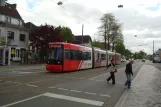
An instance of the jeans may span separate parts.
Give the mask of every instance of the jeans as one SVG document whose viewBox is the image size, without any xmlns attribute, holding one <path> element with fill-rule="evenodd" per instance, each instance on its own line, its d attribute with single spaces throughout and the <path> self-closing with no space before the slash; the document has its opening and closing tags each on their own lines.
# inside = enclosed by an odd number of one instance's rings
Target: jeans
<svg viewBox="0 0 161 107">
<path fill-rule="evenodd" d="M 125 86 L 128 86 L 129 89 L 131 85 L 131 75 L 133 74 L 126 74 L 127 78 L 127 82 L 126 80 Z"/>
</svg>

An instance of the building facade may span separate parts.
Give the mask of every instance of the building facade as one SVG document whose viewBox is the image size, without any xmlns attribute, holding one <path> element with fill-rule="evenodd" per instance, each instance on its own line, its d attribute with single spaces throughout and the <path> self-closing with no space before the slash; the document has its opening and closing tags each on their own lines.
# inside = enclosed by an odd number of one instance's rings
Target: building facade
<svg viewBox="0 0 161 107">
<path fill-rule="evenodd" d="M 27 30 L 24 26 L 24 22 L 17 10 L 16 8 L 16 4 L 10 4 L 5 1 L 7 0 L 0 0 L 0 39 L 1 39 L 0 43 L 0 47 L 1 49 L 5 48 L 9 49 L 9 53 L 11 58 L 11 60 L 16 61 L 20 61 L 21 59 L 21 53 L 22 53 L 28 49 L 28 40 L 29 42 L 28 28 Z"/>
</svg>

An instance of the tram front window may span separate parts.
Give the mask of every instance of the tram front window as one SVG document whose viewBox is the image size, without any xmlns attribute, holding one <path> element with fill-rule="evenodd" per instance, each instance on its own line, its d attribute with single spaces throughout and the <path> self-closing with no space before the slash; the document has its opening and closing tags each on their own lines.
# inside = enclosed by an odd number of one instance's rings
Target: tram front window
<svg viewBox="0 0 161 107">
<path fill-rule="evenodd" d="M 48 51 L 47 63 L 50 64 L 61 64 L 62 60 L 62 49 L 60 48 L 50 48 Z"/>
</svg>

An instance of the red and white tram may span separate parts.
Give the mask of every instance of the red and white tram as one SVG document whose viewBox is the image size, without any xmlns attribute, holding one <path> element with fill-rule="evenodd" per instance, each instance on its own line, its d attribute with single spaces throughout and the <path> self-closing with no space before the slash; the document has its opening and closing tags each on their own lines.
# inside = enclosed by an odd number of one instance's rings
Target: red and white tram
<svg viewBox="0 0 161 107">
<path fill-rule="evenodd" d="M 112 58 L 115 58 L 115 53 L 108 51 L 102 50 L 98 48 L 95 48 L 84 46 L 79 45 L 75 44 L 60 42 L 53 42 L 49 43 L 48 55 L 47 59 L 46 70 L 52 72 L 59 72 L 74 71 L 84 69 L 86 69 L 98 67 L 102 67 L 107 65 L 107 63 L 109 63 Z M 117 54 L 116 55 L 117 57 Z"/>
</svg>

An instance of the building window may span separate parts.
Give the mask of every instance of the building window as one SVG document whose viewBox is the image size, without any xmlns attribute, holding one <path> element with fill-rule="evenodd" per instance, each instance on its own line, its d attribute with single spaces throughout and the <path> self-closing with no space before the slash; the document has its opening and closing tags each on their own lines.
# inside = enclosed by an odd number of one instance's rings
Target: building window
<svg viewBox="0 0 161 107">
<path fill-rule="evenodd" d="M 25 39 L 25 34 L 20 34 L 20 41 L 23 41 L 24 43 Z"/>
<path fill-rule="evenodd" d="M 7 16 L 5 18 L 5 22 L 11 23 L 11 18 Z"/>
<path fill-rule="evenodd" d="M 14 40 L 14 32 L 10 31 L 8 31 L 8 39 Z"/>
</svg>

